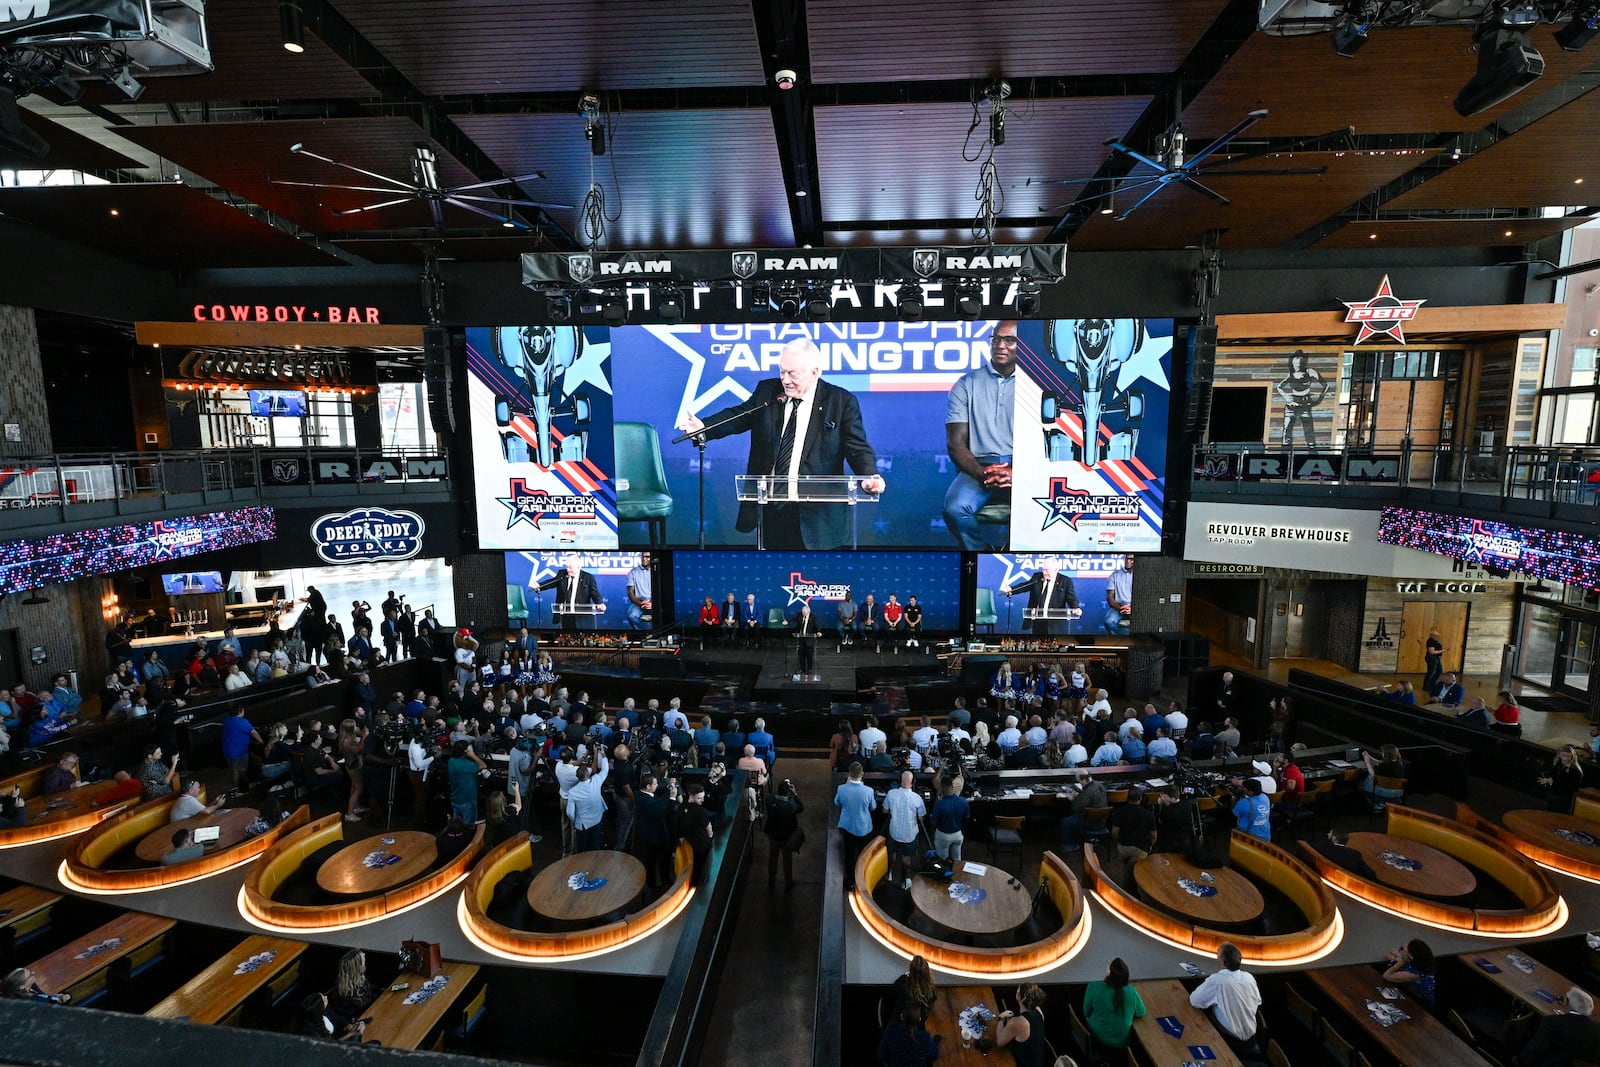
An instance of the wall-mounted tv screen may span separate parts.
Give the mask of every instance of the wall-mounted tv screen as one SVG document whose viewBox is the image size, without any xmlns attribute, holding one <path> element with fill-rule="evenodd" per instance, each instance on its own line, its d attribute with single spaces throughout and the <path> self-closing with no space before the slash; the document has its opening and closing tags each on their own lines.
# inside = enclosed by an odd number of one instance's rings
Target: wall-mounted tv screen
<svg viewBox="0 0 1600 1067">
<path fill-rule="evenodd" d="M 253 389 L 248 391 L 251 414 L 255 416 L 276 417 L 303 417 L 307 415 L 306 395 L 302 392 L 290 390 L 261 390 Z"/>
<path fill-rule="evenodd" d="M 184 572 L 161 575 L 164 592 L 169 596 L 174 596 L 205 593 L 221 593 L 226 589 L 220 571 L 202 571 L 200 572 Z"/>
<path fill-rule="evenodd" d="M 1137 627 L 1131 613 L 1133 579 L 1137 569 L 1137 557 L 1127 554 L 1010 554 L 986 553 L 978 555 L 976 612 L 981 617 L 993 616 L 996 621 L 980 626 L 979 633 L 987 633 L 991 624 L 995 633 L 1041 633 L 1125 636 Z M 1052 563 L 1056 570 L 1049 588 L 1050 605 L 1059 615 L 1029 616 L 1029 604 L 1045 607 L 1045 587 Z M 1075 617 L 1065 617 L 1072 609 L 1078 612 Z M 1016 591 L 1008 598 L 1007 589 Z"/>
<path fill-rule="evenodd" d="M 531 629 L 559 627 L 562 622 L 556 610 L 558 593 L 554 586 L 541 592 L 536 587 L 555 579 L 570 558 L 576 560 L 581 571 L 593 576 L 606 609 L 592 621 L 587 615 L 577 619 L 580 628 L 627 629 L 629 600 L 626 593 L 628 573 L 640 564 L 641 554 L 636 552 L 554 551 L 505 552 L 509 615 L 527 619 Z"/>
</svg>

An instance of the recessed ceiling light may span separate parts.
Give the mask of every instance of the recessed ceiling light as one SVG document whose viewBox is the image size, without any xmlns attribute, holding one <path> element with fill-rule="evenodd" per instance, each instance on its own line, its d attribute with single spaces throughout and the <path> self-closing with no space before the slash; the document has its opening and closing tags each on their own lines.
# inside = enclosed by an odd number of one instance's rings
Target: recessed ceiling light
<svg viewBox="0 0 1600 1067">
<path fill-rule="evenodd" d="M 118 217 L 120 215 L 120 211 L 116 208 L 112 208 L 109 212 L 110 216 L 114 217 Z"/>
<path fill-rule="evenodd" d="M 1583 184 L 1585 178 L 1579 177 L 1574 180 L 1574 184 Z"/>
<path fill-rule="evenodd" d="M 795 193 L 796 197 L 804 197 L 808 195 L 806 190 L 802 189 L 797 189 Z"/>
</svg>

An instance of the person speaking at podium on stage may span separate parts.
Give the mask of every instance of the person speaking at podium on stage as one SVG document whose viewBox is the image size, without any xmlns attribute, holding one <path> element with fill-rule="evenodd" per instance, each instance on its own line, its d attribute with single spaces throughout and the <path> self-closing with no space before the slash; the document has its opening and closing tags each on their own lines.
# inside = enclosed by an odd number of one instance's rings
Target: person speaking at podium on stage
<svg viewBox="0 0 1600 1067">
<path fill-rule="evenodd" d="M 1082 612 L 1071 577 L 1059 574 L 1059 561 L 1051 556 L 1041 561 L 1039 568 L 1028 580 L 1004 589 L 1005 595 L 1009 598 L 1024 591 L 1028 592 L 1027 612 L 1040 612 L 1048 608 L 1053 614 L 1048 618 L 1032 616 L 1032 632 L 1036 635 L 1067 633 L 1069 622 L 1081 616 Z"/>
<path fill-rule="evenodd" d="M 581 570 L 578 557 L 569 555 L 563 562 L 563 569 L 553 576 L 539 583 L 535 588 L 540 592 L 554 587 L 557 593 L 551 614 L 560 616 L 562 629 L 577 629 L 579 620 L 584 615 L 597 616 L 604 612 L 604 605 L 595 576 L 589 572 Z M 593 611 L 583 610 L 580 615 L 579 607 L 594 605 Z"/>
<path fill-rule="evenodd" d="M 819 631 L 819 624 L 812 614 L 809 603 L 805 603 L 793 623 L 793 631 L 796 637 L 799 659 L 799 671 L 803 674 L 813 673 L 815 658 L 816 637 Z"/>
<path fill-rule="evenodd" d="M 859 403 L 852 393 L 820 380 L 825 357 L 808 337 L 787 344 L 779 357 L 780 378 L 760 381 L 750 399 L 702 419 L 690 414 L 676 427 L 684 433 L 699 434 L 708 421 L 714 427 L 703 435 L 711 439 L 748 432 L 751 436 L 746 475 L 776 477 L 770 502 L 765 504 L 764 545 L 770 549 L 832 550 L 846 544 L 850 535 L 846 502 L 803 503 L 786 499 L 798 495 L 796 479 L 811 476 L 843 476 L 846 461 L 865 492 L 882 493 L 887 485 L 877 473 L 877 458 L 865 434 Z M 757 528 L 762 505 L 754 501 L 741 501 L 736 528 L 745 534 Z"/>
</svg>

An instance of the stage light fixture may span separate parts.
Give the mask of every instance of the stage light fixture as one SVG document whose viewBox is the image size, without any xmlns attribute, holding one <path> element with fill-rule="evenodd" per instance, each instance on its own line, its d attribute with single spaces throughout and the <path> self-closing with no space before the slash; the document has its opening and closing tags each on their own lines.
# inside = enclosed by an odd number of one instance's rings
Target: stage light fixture
<svg viewBox="0 0 1600 1067">
<path fill-rule="evenodd" d="M 955 303 L 955 308 L 959 316 L 964 319 L 973 320 L 979 317 L 983 310 L 982 287 L 978 281 L 962 281 L 957 288 Z"/>
<path fill-rule="evenodd" d="M 558 324 L 569 322 L 572 312 L 572 301 L 570 295 L 566 293 L 559 293 L 547 296 L 547 315 L 550 322 Z"/>
<path fill-rule="evenodd" d="M 901 321 L 912 322 L 922 321 L 925 309 L 923 293 L 919 283 L 903 282 L 899 287 L 897 293 L 898 315 Z"/>
<path fill-rule="evenodd" d="M 1031 278 L 1025 278 L 1019 283 L 1014 305 L 1019 316 L 1026 317 L 1036 316 L 1040 312 L 1041 302 L 1041 292 L 1039 283 Z"/>
<path fill-rule="evenodd" d="M 1559 46 L 1565 51 L 1578 51 L 1587 45 L 1600 31 L 1600 4 L 1592 4 L 1577 11 L 1568 25 L 1556 31 L 1553 35 Z"/>
<path fill-rule="evenodd" d="M 1330 39 L 1334 52 L 1341 57 L 1348 58 L 1352 57 L 1367 43 L 1370 24 L 1366 20 L 1355 17 L 1346 17 L 1334 26 Z"/>
<path fill-rule="evenodd" d="M 759 310 L 764 312 L 769 309 L 771 301 L 771 289 L 768 282 L 758 282 L 751 289 L 751 311 Z"/>
<path fill-rule="evenodd" d="M 784 318 L 792 320 L 798 318 L 802 304 L 802 292 L 798 286 L 785 286 L 779 288 L 774 295 L 774 300 L 778 311 Z"/>
<path fill-rule="evenodd" d="M 601 309 L 604 320 L 608 326 L 620 326 L 626 323 L 628 316 L 628 304 L 624 295 L 620 290 L 608 289 L 602 294 L 601 303 Z"/>
<path fill-rule="evenodd" d="M 303 53 L 305 49 L 301 5 L 299 0 L 280 0 L 280 22 L 282 46 L 286 51 L 297 54 Z"/>
<path fill-rule="evenodd" d="M 686 314 L 686 305 L 683 292 L 674 285 L 658 290 L 656 294 L 656 308 L 658 315 L 663 322 L 669 324 L 682 323 Z"/>
<path fill-rule="evenodd" d="M 144 91 L 145 86 L 134 77 L 126 65 L 113 72 L 105 73 L 105 80 L 115 88 L 130 102 L 137 101 Z"/>
<path fill-rule="evenodd" d="M 1525 34 L 1515 29 L 1495 28 L 1483 33 L 1479 46 L 1479 53 L 1476 73 L 1460 91 L 1454 100 L 1454 108 L 1460 116 L 1467 117 L 1488 109 L 1516 94 L 1541 77 L 1545 66 L 1542 56 L 1529 42 Z"/>
<path fill-rule="evenodd" d="M 832 301 L 827 289 L 812 290 L 807 298 L 805 308 L 808 318 L 814 322 L 826 322 L 831 320 L 832 312 Z"/>
</svg>

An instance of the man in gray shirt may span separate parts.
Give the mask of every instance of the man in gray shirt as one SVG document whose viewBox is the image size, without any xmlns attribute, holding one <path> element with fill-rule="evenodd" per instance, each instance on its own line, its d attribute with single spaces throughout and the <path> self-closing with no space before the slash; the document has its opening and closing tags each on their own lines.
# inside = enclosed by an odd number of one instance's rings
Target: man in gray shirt
<svg viewBox="0 0 1600 1067">
<path fill-rule="evenodd" d="M 1064 848 L 1070 852 L 1082 848 L 1086 811 L 1091 808 L 1106 808 L 1110 807 L 1103 784 L 1083 770 L 1077 775 L 1078 793 L 1072 800 L 1073 812 L 1060 821 L 1060 832 Z"/>
<path fill-rule="evenodd" d="M 844 645 L 850 645 L 855 631 L 855 624 L 858 610 L 851 591 L 847 589 L 844 600 L 839 603 L 837 611 L 841 641 Z"/>
<path fill-rule="evenodd" d="M 942 510 L 948 530 L 964 550 L 983 551 L 992 541 L 984 536 L 976 513 L 991 502 L 1009 502 L 1011 493 L 1014 395 L 1018 338 L 1016 321 L 1004 320 L 995 324 L 991 338 L 990 362 L 963 375 L 949 391 L 946 420 L 947 452 L 959 471 L 946 492 Z M 996 541 L 1003 548 L 1009 540 L 1009 528 Z"/>
<path fill-rule="evenodd" d="M 650 629 L 653 621 L 644 617 L 653 611 L 651 560 L 650 553 L 641 553 L 639 564 L 630 570 L 627 577 L 626 593 L 628 600 L 627 617 L 629 627 L 635 629 Z"/>
</svg>

